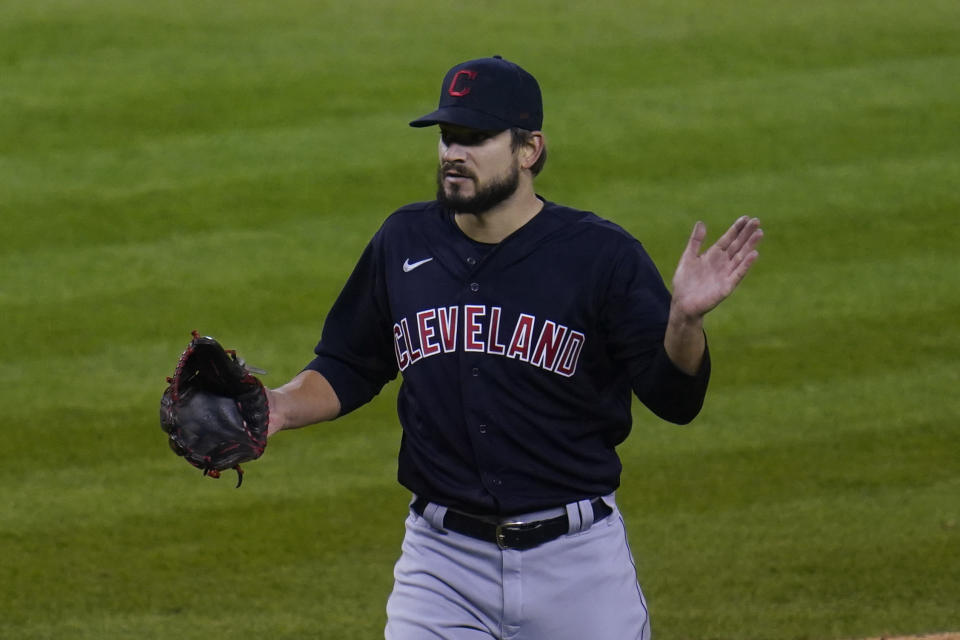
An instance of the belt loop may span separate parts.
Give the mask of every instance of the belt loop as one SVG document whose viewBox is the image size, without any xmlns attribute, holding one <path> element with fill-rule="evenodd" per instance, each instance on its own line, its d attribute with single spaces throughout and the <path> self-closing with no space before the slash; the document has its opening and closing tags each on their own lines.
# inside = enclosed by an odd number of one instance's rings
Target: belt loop
<svg viewBox="0 0 960 640">
<path fill-rule="evenodd" d="M 566 510 L 569 523 L 568 534 L 572 534 L 581 530 L 581 515 L 579 505 L 577 502 L 565 505 Z"/>
<path fill-rule="evenodd" d="M 588 530 L 594 522 L 594 513 L 592 500 L 588 499 L 585 499 L 577 502 L 581 515 L 582 524 L 581 531 Z"/>
<path fill-rule="evenodd" d="M 443 525 L 444 519 L 447 511 L 447 507 L 431 502 L 425 507 L 423 514 L 424 519 L 428 521 L 433 527 L 439 531 L 445 531 Z"/>
</svg>

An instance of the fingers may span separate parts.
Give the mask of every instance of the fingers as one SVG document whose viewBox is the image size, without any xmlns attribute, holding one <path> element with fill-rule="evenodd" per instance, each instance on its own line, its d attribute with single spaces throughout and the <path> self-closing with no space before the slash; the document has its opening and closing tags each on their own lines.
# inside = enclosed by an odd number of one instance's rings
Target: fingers
<svg viewBox="0 0 960 640">
<path fill-rule="evenodd" d="M 764 236 L 763 230 L 759 227 L 759 220 L 753 217 L 744 228 L 736 242 L 738 246 L 736 253 L 730 255 L 731 261 L 734 286 L 742 280 L 758 257 L 759 253 L 755 248 Z"/>
<path fill-rule="evenodd" d="M 754 250 L 745 255 L 743 259 L 737 263 L 731 274 L 730 279 L 731 291 L 738 286 L 747 274 L 749 270 L 760 254 Z"/>
<path fill-rule="evenodd" d="M 732 267 L 736 268 L 752 252 L 763 236 L 763 232 L 760 228 L 760 222 L 758 218 L 750 218 L 742 215 L 717 242 L 715 246 L 723 252 L 732 263 Z"/>
<path fill-rule="evenodd" d="M 748 223 L 750 219 L 746 216 L 740 216 L 717 241 L 714 245 L 725 252 L 729 252 L 738 238 L 744 228 Z M 735 249 L 731 252 L 735 253 Z"/>
<path fill-rule="evenodd" d="M 729 272 L 738 272 L 744 265 L 744 272 L 757 259 L 755 248 L 764 235 L 757 217 L 740 216 L 727 230 L 708 250 L 709 261 L 718 266 L 725 259 Z M 694 259 L 698 257 L 706 235 L 706 226 L 702 221 L 698 221 L 694 227 L 683 255 L 682 260 Z"/>
<path fill-rule="evenodd" d="M 754 233 L 760 228 L 760 222 L 758 218 L 752 218 L 745 216 L 741 216 L 730 228 L 717 243 L 725 252 L 732 255 L 737 254 L 752 237 Z"/>
<path fill-rule="evenodd" d="M 694 226 L 681 260 L 692 259 L 698 257 L 703 241 L 706 236 L 706 226 L 702 221 L 698 221 Z"/>
<path fill-rule="evenodd" d="M 736 250 L 733 254 L 733 259 L 740 263 L 747 262 L 747 269 L 756 259 L 759 253 L 754 249 L 764 236 L 763 231 L 759 226 L 759 220 L 753 218 L 747 224 L 731 248 Z"/>
</svg>

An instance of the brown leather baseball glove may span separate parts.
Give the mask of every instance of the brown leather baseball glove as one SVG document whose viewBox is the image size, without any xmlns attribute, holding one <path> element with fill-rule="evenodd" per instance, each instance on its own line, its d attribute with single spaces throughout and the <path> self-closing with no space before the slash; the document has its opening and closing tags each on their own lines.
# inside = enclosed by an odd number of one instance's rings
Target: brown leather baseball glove
<svg viewBox="0 0 960 640">
<path fill-rule="evenodd" d="M 160 427 L 168 434 L 170 449 L 203 471 L 203 475 L 218 478 L 222 470 L 232 468 L 238 472 L 237 488 L 242 484 L 243 471 L 239 464 L 260 458 L 266 447 L 269 407 L 265 388 L 233 350 L 224 350 L 217 340 L 194 331 L 192 339 L 180 358 L 173 376 L 167 379 L 168 385 L 160 400 Z"/>
</svg>

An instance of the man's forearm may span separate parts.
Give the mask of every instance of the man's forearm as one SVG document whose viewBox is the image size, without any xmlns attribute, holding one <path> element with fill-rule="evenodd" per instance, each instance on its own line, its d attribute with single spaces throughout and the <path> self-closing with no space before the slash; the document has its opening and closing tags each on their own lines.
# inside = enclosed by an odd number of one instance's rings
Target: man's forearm
<svg viewBox="0 0 960 640">
<path fill-rule="evenodd" d="M 680 312 L 672 305 L 664 341 L 664 346 L 667 354 L 672 362 L 681 370 L 690 375 L 695 375 L 699 370 L 703 360 L 706 344 L 703 328 L 703 316 L 688 316 Z"/>
<path fill-rule="evenodd" d="M 339 415 L 341 407 L 338 397 L 329 383 L 320 373 L 308 369 L 299 374 L 286 384 L 276 389 L 267 390 L 270 412 L 268 436 L 281 430 L 298 428 L 324 421 L 331 420 Z"/>
</svg>

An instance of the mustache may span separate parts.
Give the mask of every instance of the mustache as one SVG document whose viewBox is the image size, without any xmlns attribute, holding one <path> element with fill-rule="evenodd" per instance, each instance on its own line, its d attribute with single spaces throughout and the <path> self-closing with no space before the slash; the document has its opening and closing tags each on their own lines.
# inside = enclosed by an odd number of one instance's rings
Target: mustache
<svg viewBox="0 0 960 640">
<path fill-rule="evenodd" d="M 438 175 L 441 177 L 448 175 L 473 179 L 476 179 L 475 174 L 470 170 L 455 163 L 441 163 L 438 168 Z"/>
</svg>

